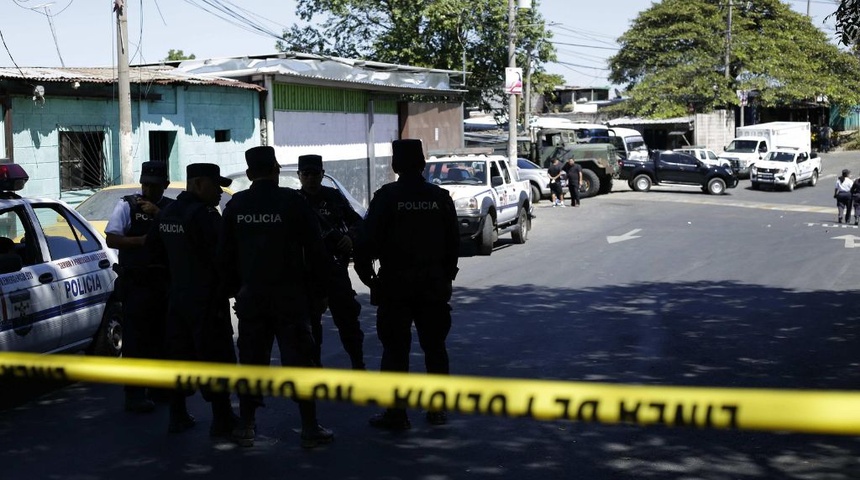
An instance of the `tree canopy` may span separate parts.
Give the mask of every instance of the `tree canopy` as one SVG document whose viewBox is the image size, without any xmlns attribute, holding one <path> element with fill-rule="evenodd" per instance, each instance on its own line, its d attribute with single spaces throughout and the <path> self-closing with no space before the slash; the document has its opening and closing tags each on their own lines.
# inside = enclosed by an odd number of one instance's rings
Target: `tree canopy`
<svg viewBox="0 0 860 480">
<path fill-rule="evenodd" d="M 382 62 L 469 72 L 466 82 L 466 104 L 485 107 L 507 103 L 503 94 L 504 72 L 508 64 L 508 19 L 507 2 L 496 0 L 390 0 L 383 2 L 372 0 L 297 0 L 297 15 L 308 23 L 318 17 L 324 18 L 314 26 L 294 26 L 283 32 L 283 39 L 275 46 L 281 51 L 293 51 L 372 60 Z M 539 0 L 534 0 L 533 9 L 517 11 L 517 65 L 525 68 L 529 58 L 533 67 L 532 84 L 545 86 L 562 79 L 544 74 L 542 64 L 555 59 L 555 48 L 547 41 L 551 36 L 537 10 Z"/>
<path fill-rule="evenodd" d="M 186 56 L 182 50 L 178 50 L 170 49 L 167 56 L 163 61 L 172 61 L 191 60 L 196 58 L 195 54 L 191 54 Z"/>
<path fill-rule="evenodd" d="M 834 14 L 836 19 L 836 30 L 841 42 L 847 46 L 857 46 L 860 41 L 860 0 L 842 0 L 837 10 Z"/>
<path fill-rule="evenodd" d="M 824 33 L 814 27 L 809 18 L 793 11 L 780 0 L 758 0 L 754 2 L 736 2 L 732 10 L 730 51 L 727 76 L 725 59 L 727 41 L 728 9 L 725 0 L 664 0 L 639 14 L 630 29 L 619 38 L 620 50 L 610 61 L 610 81 L 626 85 L 631 98 L 625 107 L 632 114 L 668 117 L 688 114 L 690 110 L 709 111 L 717 107 L 740 104 L 735 90 L 757 91 L 759 104 L 766 106 L 785 105 L 826 97 L 833 104 L 852 106 L 860 103 L 860 63 L 857 58 L 829 43 Z"/>
</svg>

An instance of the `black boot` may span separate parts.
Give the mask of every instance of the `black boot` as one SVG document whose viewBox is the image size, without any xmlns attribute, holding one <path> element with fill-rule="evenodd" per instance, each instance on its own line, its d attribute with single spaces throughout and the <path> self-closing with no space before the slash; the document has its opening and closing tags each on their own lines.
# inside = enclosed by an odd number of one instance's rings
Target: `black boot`
<svg viewBox="0 0 860 480">
<path fill-rule="evenodd" d="M 228 396 L 220 397 L 220 396 L 211 402 L 212 413 L 213 417 L 212 423 L 210 427 L 210 437 L 231 437 L 233 430 L 239 425 L 239 418 L 232 410 Z"/>
<path fill-rule="evenodd" d="M 168 433 L 180 433 L 193 427 L 197 421 L 188 413 L 186 405 L 186 398 L 184 392 L 174 392 L 170 407 Z"/>
</svg>

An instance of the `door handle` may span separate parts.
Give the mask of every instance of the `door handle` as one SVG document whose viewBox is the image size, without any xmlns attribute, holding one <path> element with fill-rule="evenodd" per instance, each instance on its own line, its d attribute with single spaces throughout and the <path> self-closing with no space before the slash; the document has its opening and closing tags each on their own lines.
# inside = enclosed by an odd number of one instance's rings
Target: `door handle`
<svg viewBox="0 0 860 480">
<path fill-rule="evenodd" d="M 40 274 L 38 278 L 39 282 L 45 284 L 53 282 L 54 278 L 52 273 L 49 272 L 47 273 Z"/>
<path fill-rule="evenodd" d="M 107 268 L 111 266 L 111 264 L 110 260 L 106 259 L 103 259 L 99 261 L 98 266 L 103 269 Z"/>
</svg>

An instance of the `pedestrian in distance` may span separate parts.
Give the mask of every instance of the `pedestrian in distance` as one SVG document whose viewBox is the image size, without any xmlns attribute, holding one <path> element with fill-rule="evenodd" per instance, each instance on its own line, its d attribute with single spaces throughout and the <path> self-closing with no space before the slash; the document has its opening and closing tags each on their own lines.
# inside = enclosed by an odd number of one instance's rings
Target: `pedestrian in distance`
<svg viewBox="0 0 860 480">
<path fill-rule="evenodd" d="M 228 296 L 217 266 L 216 249 L 222 216 L 217 209 L 223 188 L 230 185 L 231 180 L 221 176 L 219 166 L 209 163 L 193 163 L 186 167 L 187 187 L 175 200 L 162 211 L 146 238 L 146 245 L 153 253 L 155 259 L 167 263 L 170 276 L 166 337 L 166 357 L 175 360 L 214 362 L 232 364 L 236 363 Z M 229 392 L 217 392 L 202 388 L 203 398 L 210 403 L 212 411 L 210 437 L 230 436 L 238 420 L 231 407 Z M 168 432 L 177 433 L 193 427 L 196 421 L 187 411 L 186 396 L 195 392 L 177 389 L 171 398 Z"/>
<path fill-rule="evenodd" d="M 166 162 L 149 161 L 142 164 L 140 178 L 141 190 L 139 194 L 125 196 L 118 202 L 110 216 L 105 230 L 107 245 L 119 251 L 119 263 L 113 267 L 118 273 L 123 316 L 123 357 L 156 359 L 163 358 L 167 309 L 167 299 L 168 277 L 166 265 L 154 262 L 144 245 L 146 236 L 160 211 L 168 206 L 174 200 L 163 195 L 169 183 Z M 156 407 L 147 388 L 136 386 L 126 386 L 124 407 L 126 411 L 138 413 L 152 412 Z"/>
<path fill-rule="evenodd" d="M 316 342 L 312 335 L 308 297 L 326 297 L 325 290 L 331 276 L 332 262 L 324 247 L 317 216 L 296 190 L 278 187 L 280 169 L 272 146 L 253 147 L 245 152 L 247 177 L 252 183 L 249 189 L 236 193 L 225 208 L 218 250 L 225 277 L 231 279 L 228 290 L 235 299 L 235 309 L 238 319 L 238 340 L 239 362 L 244 365 L 269 365 L 273 344 L 277 340 L 283 366 L 315 367 Z M 315 401 L 299 399 L 298 406 L 302 424 L 301 447 L 310 448 L 331 442 L 335 434 L 318 424 Z M 261 395 L 241 394 L 240 399 L 240 424 L 233 432 L 233 441 L 244 447 L 253 446 L 256 433 L 256 410 L 264 404 Z"/>
<path fill-rule="evenodd" d="M 852 204 L 854 216 L 854 225 L 860 225 L 860 178 L 853 181 L 850 191 L 852 199 Z M 846 216 L 845 222 L 849 222 L 849 218 Z"/>
<path fill-rule="evenodd" d="M 826 123 L 822 125 L 819 131 L 819 139 L 821 150 L 826 153 L 829 152 L 831 145 L 832 128 Z"/>
<path fill-rule="evenodd" d="M 427 374 L 449 374 L 449 366 L 446 339 L 451 327 L 451 307 L 452 283 L 458 271 L 459 229 L 453 201 L 447 191 L 424 180 L 422 175 L 425 159 L 421 141 L 415 138 L 393 141 L 392 169 L 400 176 L 396 181 L 385 185 L 376 192 L 370 204 L 355 254 L 355 270 L 362 282 L 371 288 L 371 296 L 377 305 L 377 334 L 383 346 L 381 370 L 388 372 L 408 372 L 412 337 L 411 330 L 414 323 L 424 356 Z M 412 427 L 404 407 L 395 406 L 369 419 L 372 427 L 392 430 L 403 430 Z M 446 424 L 447 416 L 443 406 L 437 406 L 426 413 L 427 422 L 434 425 Z M 377 259 L 380 269 L 374 272 L 373 263 Z"/>
<path fill-rule="evenodd" d="M 567 160 L 566 171 L 568 182 L 568 186 L 571 198 L 571 206 L 576 207 L 580 206 L 580 190 L 582 182 L 582 167 L 576 163 L 574 158 L 572 157 Z"/>
<path fill-rule="evenodd" d="M 850 220 L 852 204 L 852 195 L 851 190 L 854 182 L 850 179 L 850 171 L 847 169 L 843 169 L 841 176 L 837 177 L 834 193 L 834 198 L 836 199 L 838 212 L 838 223 L 842 223 L 843 219 L 848 223 Z"/>
<path fill-rule="evenodd" d="M 555 157 L 552 162 L 552 163 L 548 169 L 548 174 L 550 179 L 551 200 L 553 204 L 553 207 L 559 206 L 564 208 L 563 188 L 561 184 L 561 179 L 563 172 L 562 166 L 559 158 Z"/>
<path fill-rule="evenodd" d="M 342 193 L 336 189 L 322 185 L 324 171 L 322 157 L 318 155 L 303 155 L 298 158 L 298 173 L 301 184 L 300 193 L 318 216 L 323 238 L 327 251 L 333 258 L 333 275 L 327 289 L 328 295 L 327 307 L 337 328 L 342 346 L 348 355 L 353 369 L 364 370 L 363 345 L 364 334 L 361 328 L 359 318 L 361 307 L 355 298 L 356 294 L 352 286 L 349 274 L 349 263 L 352 258 L 353 240 L 363 219 L 351 206 Z M 322 367 L 321 348 L 323 340 L 322 317 L 326 309 L 325 303 L 317 299 L 312 303 L 311 318 L 314 338 L 317 343 L 315 362 Z"/>
</svg>

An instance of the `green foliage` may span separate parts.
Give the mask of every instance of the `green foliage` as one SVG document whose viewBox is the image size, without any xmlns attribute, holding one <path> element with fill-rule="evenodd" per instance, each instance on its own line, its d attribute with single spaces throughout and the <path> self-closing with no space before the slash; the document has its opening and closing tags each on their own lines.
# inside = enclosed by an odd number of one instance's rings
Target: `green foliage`
<svg viewBox="0 0 860 480">
<path fill-rule="evenodd" d="M 728 79 L 725 66 L 727 9 L 725 0 L 665 0 L 640 13 L 630 29 L 618 40 L 622 48 L 610 60 L 610 81 L 626 85 L 631 100 L 624 108 L 630 113 L 664 118 L 739 104 L 735 90 L 758 90 L 758 102 L 764 106 L 784 105 L 813 100 L 825 94 L 831 103 L 850 106 L 860 103 L 860 61 L 829 43 L 824 33 L 814 27 L 808 17 L 796 13 L 780 0 L 763 0 L 736 3 L 732 13 L 731 43 Z"/>
<path fill-rule="evenodd" d="M 860 44 L 860 0 L 842 0 L 836 12 L 833 14 L 836 19 L 836 32 L 839 37 L 842 44 L 848 46 Z"/>
<path fill-rule="evenodd" d="M 162 61 L 178 61 L 195 59 L 197 57 L 193 54 L 186 56 L 182 50 L 178 50 L 170 49 L 167 57 Z"/>
<path fill-rule="evenodd" d="M 275 47 L 280 51 L 294 51 L 440 69 L 463 71 L 463 52 L 468 73 L 466 87 L 466 105 L 487 107 L 492 103 L 507 103 L 503 94 L 504 70 L 508 65 L 508 19 L 507 2 L 496 0 L 390 0 L 383 2 L 375 0 L 297 0 L 297 13 L 302 20 L 309 22 L 320 16 L 324 19 L 316 26 L 295 26 L 283 32 L 283 38 Z M 543 89 L 552 88 L 548 83 L 552 78 L 542 74 L 544 62 L 555 60 L 555 49 L 547 40 L 551 37 L 538 10 L 539 0 L 534 0 L 533 9 L 517 11 L 517 66 L 525 66 L 529 57 L 533 66 L 532 83 Z"/>
</svg>

